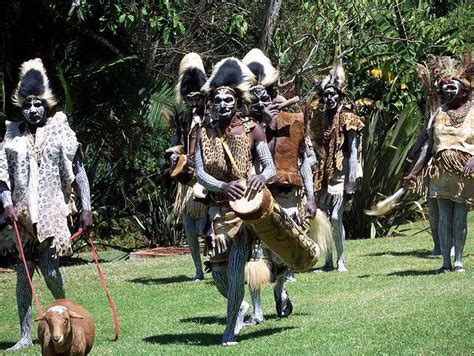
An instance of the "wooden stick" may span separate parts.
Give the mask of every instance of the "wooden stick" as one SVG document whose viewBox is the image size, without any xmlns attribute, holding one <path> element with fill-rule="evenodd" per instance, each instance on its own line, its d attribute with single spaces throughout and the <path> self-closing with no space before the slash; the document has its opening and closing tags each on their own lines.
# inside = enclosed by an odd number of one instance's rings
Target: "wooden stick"
<svg viewBox="0 0 474 356">
<path fill-rule="evenodd" d="M 294 97 L 285 101 L 278 105 L 278 110 L 280 110 L 286 107 L 290 106 L 294 104 L 299 103 L 300 99 L 299 100 L 299 96 L 295 96 L 297 97 Z"/>
</svg>

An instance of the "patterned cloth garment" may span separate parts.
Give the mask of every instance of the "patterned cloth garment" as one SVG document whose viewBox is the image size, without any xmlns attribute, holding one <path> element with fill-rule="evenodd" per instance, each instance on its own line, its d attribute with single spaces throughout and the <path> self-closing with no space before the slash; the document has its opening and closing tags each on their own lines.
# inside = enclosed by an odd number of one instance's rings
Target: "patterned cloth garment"
<svg viewBox="0 0 474 356">
<path fill-rule="evenodd" d="M 457 125 L 453 124 L 448 114 L 442 111 L 437 116 L 433 125 L 433 158 L 430 165 L 427 169 L 429 177 L 429 188 L 428 193 L 430 198 L 442 198 L 451 200 L 460 203 L 466 203 L 472 207 L 474 204 L 474 173 L 467 177 L 463 175 L 464 168 L 467 162 L 474 154 L 474 108 L 471 108 L 463 122 Z"/>
<path fill-rule="evenodd" d="M 53 245 L 60 256 L 71 252 L 71 245 L 69 241 L 70 233 L 67 224 L 67 216 L 74 212 L 74 205 L 71 201 L 72 184 L 75 178 L 73 170 L 73 160 L 79 146 L 76 136 L 69 125 L 66 116 L 63 112 L 58 112 L 52 117 L 48 118 L 45 126 L 37 128 L 36 135 L 31 134 L 24 122 L 6 122 L 6 132 L 2 149 L 0 153 L 0 180 L 6 183 L 8 187 L 12 192 L 12 198 L 18 219 L 25 225 L 30 232 L 36 231 L 36 237 L 39 243 L 50 237 L 54 237 Z M 11 244 L 13 248 L 14 234 L 12 229 L 3 229 L 0 233 L 0 238 L 3 246 Z"/>
<path fill-rule="evenodd" d="M 240 179 L 246 179 L 253 166 L 251 150 L 251 145 L 249 135 L 250 130 L 257 125 L 252 121 L 248 122 L 237 116 L 231 121 L 231 126 L 244 126 L 244 132 L 239 135 L 225 135 L 225 139 L 233 156 L 241 172 L 236 172 L 215 130 L 211 128 L 202 129 L 201 133 L 202 157 L 206 172 L 215 178 L 222 181 L 227 182 Z M 227 201 L 228 199 L 225 194 L 220 193 L 212 194 L 216 197 L 215 201 Z"/>
<path fill-rule="evenodd" d="M 316 173 L 314 179 L 314 188 L 315 192 L 327 187 L 334 175 L 344 171 L 344 164 L 345 152 L 347 156 L 348 148 L 346 143 L 346 133 L 350 130 L 361 131 L 365 125 L 362 118 L 344 108 L 338 113 L 330 125 L 327 115 L 321 109 L 319 105 L 313 108 L 310 108 L 308 120 L 310 127 L 309 133 L 314 145 L 315 152 L 318 158 Z"/>
</svg>

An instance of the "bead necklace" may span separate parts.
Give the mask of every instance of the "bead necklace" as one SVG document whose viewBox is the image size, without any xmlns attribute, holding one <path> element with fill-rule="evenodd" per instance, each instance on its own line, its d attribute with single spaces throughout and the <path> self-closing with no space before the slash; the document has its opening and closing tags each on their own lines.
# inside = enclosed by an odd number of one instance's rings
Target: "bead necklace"
<svg viewBox="0 0 474 356">
<path fill-rule="evenodd" d="M 461 126 L 464 121 L 465 117 L 466 117 L 470 110 L 472 105 L 472 101 L 469 101 L 463 106 L 461 111 L 453 110 L 449 110 L 446 112 L 450 118 L 451 120 L 450 126 L 458 127 Z"/>
</svg>

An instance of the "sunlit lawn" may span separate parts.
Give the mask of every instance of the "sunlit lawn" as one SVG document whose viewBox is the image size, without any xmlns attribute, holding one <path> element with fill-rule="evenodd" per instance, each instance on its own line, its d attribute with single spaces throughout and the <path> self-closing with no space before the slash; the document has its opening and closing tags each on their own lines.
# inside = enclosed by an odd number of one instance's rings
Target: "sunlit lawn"
<svg viewBox="0 0 474 356">
<path fill-rule="evenodd" d="M 294 313 L 287 319 L 276 318 L 271 287 L 265 287 L 262 298 L 267 320 L 265 324 L 244 330 L 239 337 L 239 344 L 231 348 L 224 348 L 218 345 L 224 328 L 226 304 L 213 285 L 208 274 L 205 282 L 195 283 L 188 278 L 192 273 L 191 256 L 176 256 L 165 258 L 111 262 L 102 265 L 119 314 L 121 329 L 120 341 L 113 342 L 113 325 L 106 298 L 102 290 L 93 264 L 63 268 L 68 296 L 88 308 L 96 320 L 97 333 L 92 354 L 174 354 L 178 353 L 285 354 L 338 354 L 411 353 L 473 354 L 474 350 L 474 285 L 473 281 L 474 259 L 473 254 L 474 216 L 471 212 L 469 234 L 464 255 L 466 273 L 433 274 L 441 264 L 441 258 L 427 257 L 433 245 L 427 232 L 416 233 L 427 223 L 417 224 L 404 233 L 416 235 L 406 237 L 351 241 L 346 242 L 349 273 L 297 274 L 297 283 L 289 283 L 288 288 L 294 304 Z M 0 275 L 0 349 L 11 346 L 19 335 L 15 296 L 15 273 Z M 43 281 L 35 273 L 34 281 L 43 306 L 52 300 Z M 24 353 L 37 355 L 40 349 L 37 345 Z"/>
</svg>

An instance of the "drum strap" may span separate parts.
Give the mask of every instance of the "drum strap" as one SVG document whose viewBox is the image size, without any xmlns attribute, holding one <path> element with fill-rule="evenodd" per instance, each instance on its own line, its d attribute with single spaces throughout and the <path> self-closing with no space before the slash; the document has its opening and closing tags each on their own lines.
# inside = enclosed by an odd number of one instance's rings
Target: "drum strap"
<svg viewBox="0 0 474 356">
<path fill-rule="evenodd" d="M 240 179 L 244 178 L 243 177 L 234 158 L 230 149 L 225 139 L 225 137 L 222 133 L 219 127 L 216 127 L 217 134 L 219 135 L 219 139 L 224 149 L 224 150 L 228 157 L 230 161 L 233 168 L 237 174 L 239 178 Z"/>
</svg>

